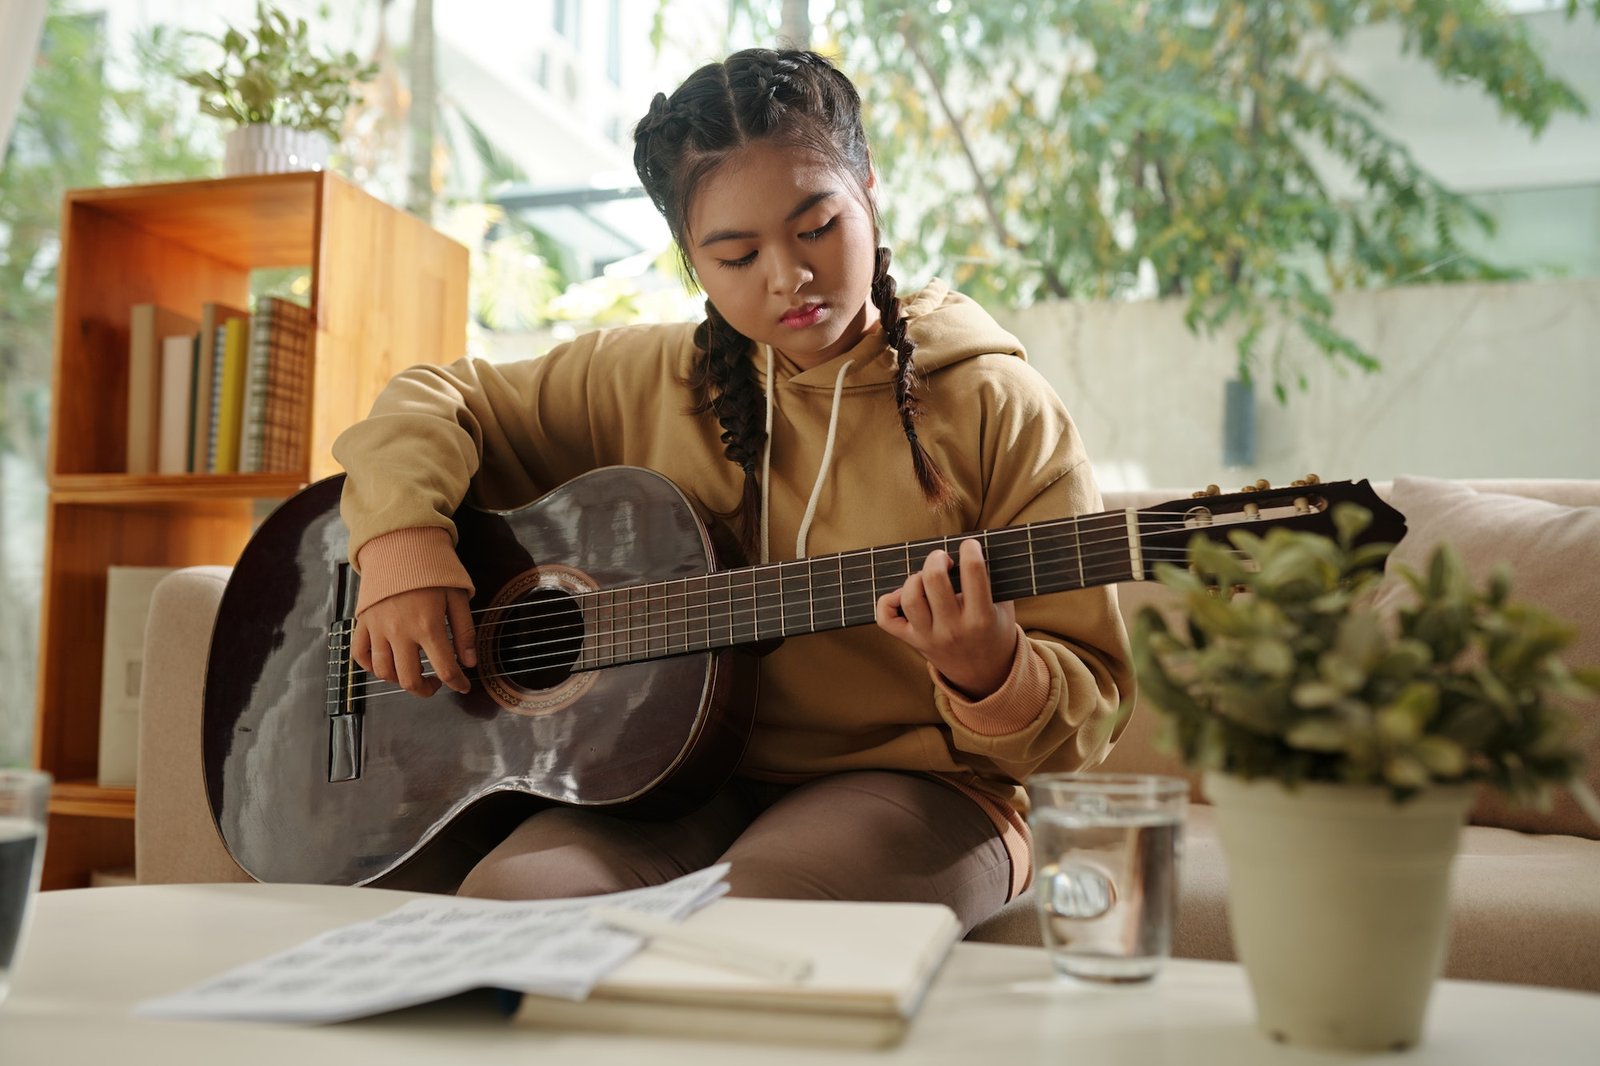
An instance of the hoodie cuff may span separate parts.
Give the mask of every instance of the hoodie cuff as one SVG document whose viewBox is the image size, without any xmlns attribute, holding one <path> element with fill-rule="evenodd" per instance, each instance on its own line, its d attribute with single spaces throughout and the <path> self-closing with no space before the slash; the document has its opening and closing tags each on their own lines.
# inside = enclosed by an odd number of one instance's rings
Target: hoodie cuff
<svg viewBox="0 0 1600 1066">
<path fill-rule="evenodd" d="M 362 546 L 357 555 L 357 570 L 362 575 L 355 612 L 357 616 L 378 602 L 398 594 L 421 588 L 441 587 L 461 589 L 473 594 L 474 586 L 455 550 L 451 533 L 442 527 L 416 527 L 396 531 L 375 537 Z"/>
<path fill-rule="evenodd" d="M 1043 658 L 1018 626 L 1016 650 L 1008 676 L 995 692 L 974 702 L 953 687 L 929 664 L 928 671 L 935 685 L 948 702 L 951 713 L 959 723 L 976 734 L 984 736 L 1000 736 L 1018 732 L 1036 720 L 1046 709 L 1051 694 L 1051 676 Z"/>
</svg>

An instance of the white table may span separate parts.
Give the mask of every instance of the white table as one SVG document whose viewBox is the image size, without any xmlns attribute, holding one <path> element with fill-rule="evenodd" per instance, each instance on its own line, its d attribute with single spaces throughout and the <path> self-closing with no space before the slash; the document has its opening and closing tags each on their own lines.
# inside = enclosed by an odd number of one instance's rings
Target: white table
<svg viewBox="0 0 1600 1066">
<path fill-rule="evenodd" d="M 1086 987 L 1054 981 L 1038 949 L 959 944 L 930 993 L 906 1042 L 889 1052 L 858 1052 L 547 1032 L 509 1025 L 488 995 L 465 997 L 362 1021 L 318 1027 L 156 1021 L 130 1017 L 130 1006 L 299 942 L 327 929 L 383 914 L 413 896 L 393 891 L 315 886 L 231 884 L 100 888 L 44 893 L 38 901 L 8 1002 L 0 1006 L 0 1062 L 8 1066 L 219 1063 L 281 1066 L 526 1063 L 731 1066 L 869 1062 L 1001 1066 L 1159 1066 L 1168 1062 L 1187 1066 L 1375 1062 L 1403 1066 L 1526 1063 L 1592 1065 L 1600 1060 L 1600 995 L 1484 983 L 1441 981 L 1435 990 L 1423 1046 L 1404 1055 L 1347 1056 L 1277 1046 L 1255 1031 L 1243 971 L 1233 964 L 1174 960 L 1154 985 L 1129 988 Z"/>
</svg>

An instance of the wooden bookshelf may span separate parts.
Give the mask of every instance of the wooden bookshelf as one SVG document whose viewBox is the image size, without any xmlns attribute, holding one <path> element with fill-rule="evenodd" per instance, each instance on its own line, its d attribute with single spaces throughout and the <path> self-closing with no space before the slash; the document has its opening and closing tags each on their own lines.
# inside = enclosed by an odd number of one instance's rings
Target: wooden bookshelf
<svg viewBox="0 0 1600 1066">
<path fill-rule="evenodd" d="M 112 565 L 177 566 L 231 563 L 246 543 L 263 500 L 280 499 L 337 470 L 330 444 L 345 427 L 362 417 L 387 379 L 407 365 L 454 360 L 466 350 L 467 250 L 424 223 L 325 171 L 70 191 L 64 199 L 52 395 L 43 594 L 35 738 L 35 764 L 55 775 L 44 876 L 45 888 L 87 886 L 91 871 L 133 863 L 134 790 L 97 787 L 102 644 L 107 568 Z M 130 308 L 147 301 L 196 317 L 207 300 L 246 306 L 252 270 L 308 267 L 313 316 L 312 383 L 304 423 L 309 458 L 305 469 L 273 474 L 128 475 L 126 465 Z"/>
</svg>

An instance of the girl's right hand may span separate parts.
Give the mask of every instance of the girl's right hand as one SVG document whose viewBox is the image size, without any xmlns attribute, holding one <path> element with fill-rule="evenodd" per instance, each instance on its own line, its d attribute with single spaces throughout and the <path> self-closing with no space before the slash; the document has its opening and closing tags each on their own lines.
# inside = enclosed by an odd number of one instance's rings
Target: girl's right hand
<svg viewBox="0 0 1600 1066">
<path fill-rule="evenodd" d="M 471 689 L 462 667 L 476 667 L 475 640 L 467 591 L 454 588 L 428 587 L 397 594 L 370 606 L 357 618 L 351 652 L 357 663 L 370 674 L 400 686 L 417 697 L 431 697 L 442 684 L 463 695 Z M 425 654 L 433 676 L 424 675 L 421 658 Z"/>
</svg>

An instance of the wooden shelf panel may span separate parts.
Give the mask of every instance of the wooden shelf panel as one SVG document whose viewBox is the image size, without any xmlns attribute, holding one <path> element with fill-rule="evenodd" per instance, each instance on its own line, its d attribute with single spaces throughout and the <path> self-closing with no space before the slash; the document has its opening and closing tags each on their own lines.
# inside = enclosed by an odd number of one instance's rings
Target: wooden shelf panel
<svg viewBox="0 0 1600 1066">
<path fill-rule="evenodd" d="M 95 211 L 116 217 L 167 242 L 198 250 L 241 269 L 308 265 L 314 260 L 317 214 L 324 182 L 342 180 L 325 172 L 306 172 L 82 190 L 69 193 L 69 202 L 92 207 Z"/>
<path fill-rule="evenodd" d="M 87 503 L 167 503 L 178 500 L 227 499 L 284 499 L 299 491 L 308 482 L 300 474 L 194 474 L 151 476 L 137 476 L 122 474 L 61 474 L 50 478 L 50 489 L 55 500 L 62 502 Z"/>
<path fill-rule="evenodd" d="M 133 820 L 135 812 L 135 790 L 131 788 L 102 788 L 93 780 L 70 780 L 54 782 L 48 810 L 52 815 Z"/>
</svg>

